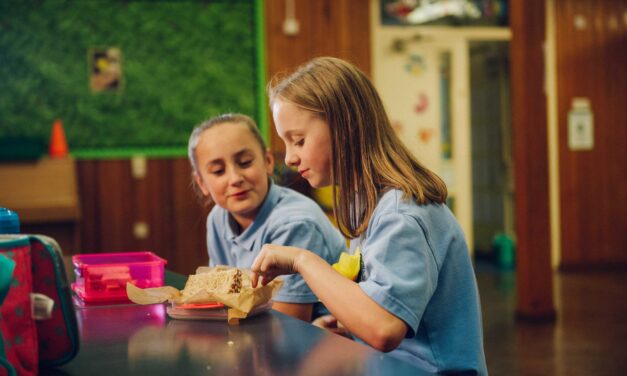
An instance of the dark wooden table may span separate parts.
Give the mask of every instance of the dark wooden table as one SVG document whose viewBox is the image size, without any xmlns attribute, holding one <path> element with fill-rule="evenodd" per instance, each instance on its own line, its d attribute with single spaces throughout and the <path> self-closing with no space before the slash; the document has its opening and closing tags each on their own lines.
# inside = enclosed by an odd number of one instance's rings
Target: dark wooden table
<svg viewBox="0 0 627 376">
<path fill-rule="evenodd" d="M 80 332 L 80 350 L 76 358 L 59 369 L 41 372 L 62 375 L 167 375 L 171 376 L 196 375 L 424 375 L 429 374 L 409 364 L 361 344 L 328 332 L 301 321 L 272 310 L 241 321 L 239 326 L 230 326 L 224 321 L 197 321 L 173 320 L 168 317 L 164 305 L 120 305 L 98 307 L 76 308 Z M 185 277 L 166 272 L 166 284 L 181 288 Z"/>
</svg>

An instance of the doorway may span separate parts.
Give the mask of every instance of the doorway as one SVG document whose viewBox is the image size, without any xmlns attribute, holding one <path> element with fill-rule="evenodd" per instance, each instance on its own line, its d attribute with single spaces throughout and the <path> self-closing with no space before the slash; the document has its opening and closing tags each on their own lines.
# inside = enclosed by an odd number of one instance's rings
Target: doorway
<svg viewBox="0 0 627 376">
<path fill-rule="evenodd" d="M 465 233 L 471 253 L 490 252 L 494 236 L 500 233 L 513 238 L 513 190 L 511 145 L 511 128 L 508 45 L 511 34 L 507 28 L 471 28 L 408 26 L 402 27 L 373 25 L 373 80 L 381 95 L 393 125 L 401 138 L 420 161 L 443 178 L 449 189 L 449 204 Z"/>
<path fill-rule="evenodd" d="M 469 43 L 470 98 L 471 104 L 471 130 L 473 233 L 475 257 L 493 257 L 492 251 L 494 240 L 498 237 L 506 237 L 513 240 L 515 235 L 514 226 L 514 196 L 513 163 L 511 141 L 511 119 L 509 41 L 481 41 Z"/>
</svg>

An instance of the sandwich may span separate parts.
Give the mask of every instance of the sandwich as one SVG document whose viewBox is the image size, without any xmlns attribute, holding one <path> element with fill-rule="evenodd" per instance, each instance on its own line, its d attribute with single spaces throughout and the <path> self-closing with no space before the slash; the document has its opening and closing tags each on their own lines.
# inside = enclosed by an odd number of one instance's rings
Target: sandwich
<svg viewBox="0 0 627 376">
<path fill-rule="evenodd" d="M 190 275 L 182 292 L 182 298 L 184 302 L 198 294 L 238 294 L 242 291 L 242 287 L 251 285 L 249 275 L 236 268 L 224 269 L 216 268 L 206 272 Z"/>
</svg>

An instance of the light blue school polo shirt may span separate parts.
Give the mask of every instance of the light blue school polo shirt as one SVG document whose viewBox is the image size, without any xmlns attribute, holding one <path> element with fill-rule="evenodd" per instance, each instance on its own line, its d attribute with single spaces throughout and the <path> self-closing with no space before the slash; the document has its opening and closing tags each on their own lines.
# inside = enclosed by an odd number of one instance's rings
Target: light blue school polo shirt
<svg viewBox="0 0 627 376">
<path fill-rule="evenodd" d="M 443 204 L 418 205 L 412 200 L 404 200 L 400 190 L 391 190 L 383 194 L 369 222 L 368 229 L 362 237 L 351 242 L 351 248 L 360 247 L 363 257 L 363 269 L 359 285 L 363 291 L 385 309 L 404 321 L 409 328 L 407 336 L 391 354 L 432 372 L 475 372 L 479 375 L 486 375 L 487 371 L 484 353 L 479 295 L 473 268 L 463 232 L 450 210 Z"/>
<path fill-rule="evenodd" d="M 249 268 L 265 243 L 303 248 L 316 253 L 330 264 L 338 261 L 341 252 L 346 250 L 346 242 L 340 232 L 333 226 L 319 206 L 311 199 L 293 190 L 271 183 L 269 192 L 252 224 L 242 234 L 237 234 L 234 220 L 226 210 L 216 205 L 209 214 L 207 220 L 207 243 L 210 265 L 226 265 Z M 273 299 L 278 302 L 293 303 L 316 303 L 318 299 L 299 274 L 281 277 L 284 282 L 283 286 Z"/>
</svg>

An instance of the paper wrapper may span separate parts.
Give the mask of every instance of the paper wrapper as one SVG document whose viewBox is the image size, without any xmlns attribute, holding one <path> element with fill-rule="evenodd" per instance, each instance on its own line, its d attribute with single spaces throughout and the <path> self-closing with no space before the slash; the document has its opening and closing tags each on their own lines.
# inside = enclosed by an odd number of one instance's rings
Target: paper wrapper
<svg viewBox="0 0 627 376">
<path fill-rule="evenodd" d="M 223 293 L 208 291 L 205 290 L 187 298 L 183 297 L 182 292 L 173 287 L 169 286 L 143 289 L 137 287 L 130 283 L 126 285 L 128 298 L 134 303 L 144 305 L 168 302 L 173 302 L 177 304 L 194 303 L 207 303 L 218 302 L 223 304 L 228 307 L 228 324 L 238 324 L 239 319 L 246 318 L 253 308 L 264 304 L 269 301 L 282 285 L 282 280 L 278 279 L 273 280 L 266 286 L 258 286 L 253 289 L 248 278 L 246 279 L 239 293 Z M 198 267 L 196 274 L 211 272 L 215 268 L 205 267 Z M 223 270 L 229 267 L 218 266 L 215 269 Z M 249 274 L 248 271 L 242 270 L 243 273 Z"/>
</svg>

